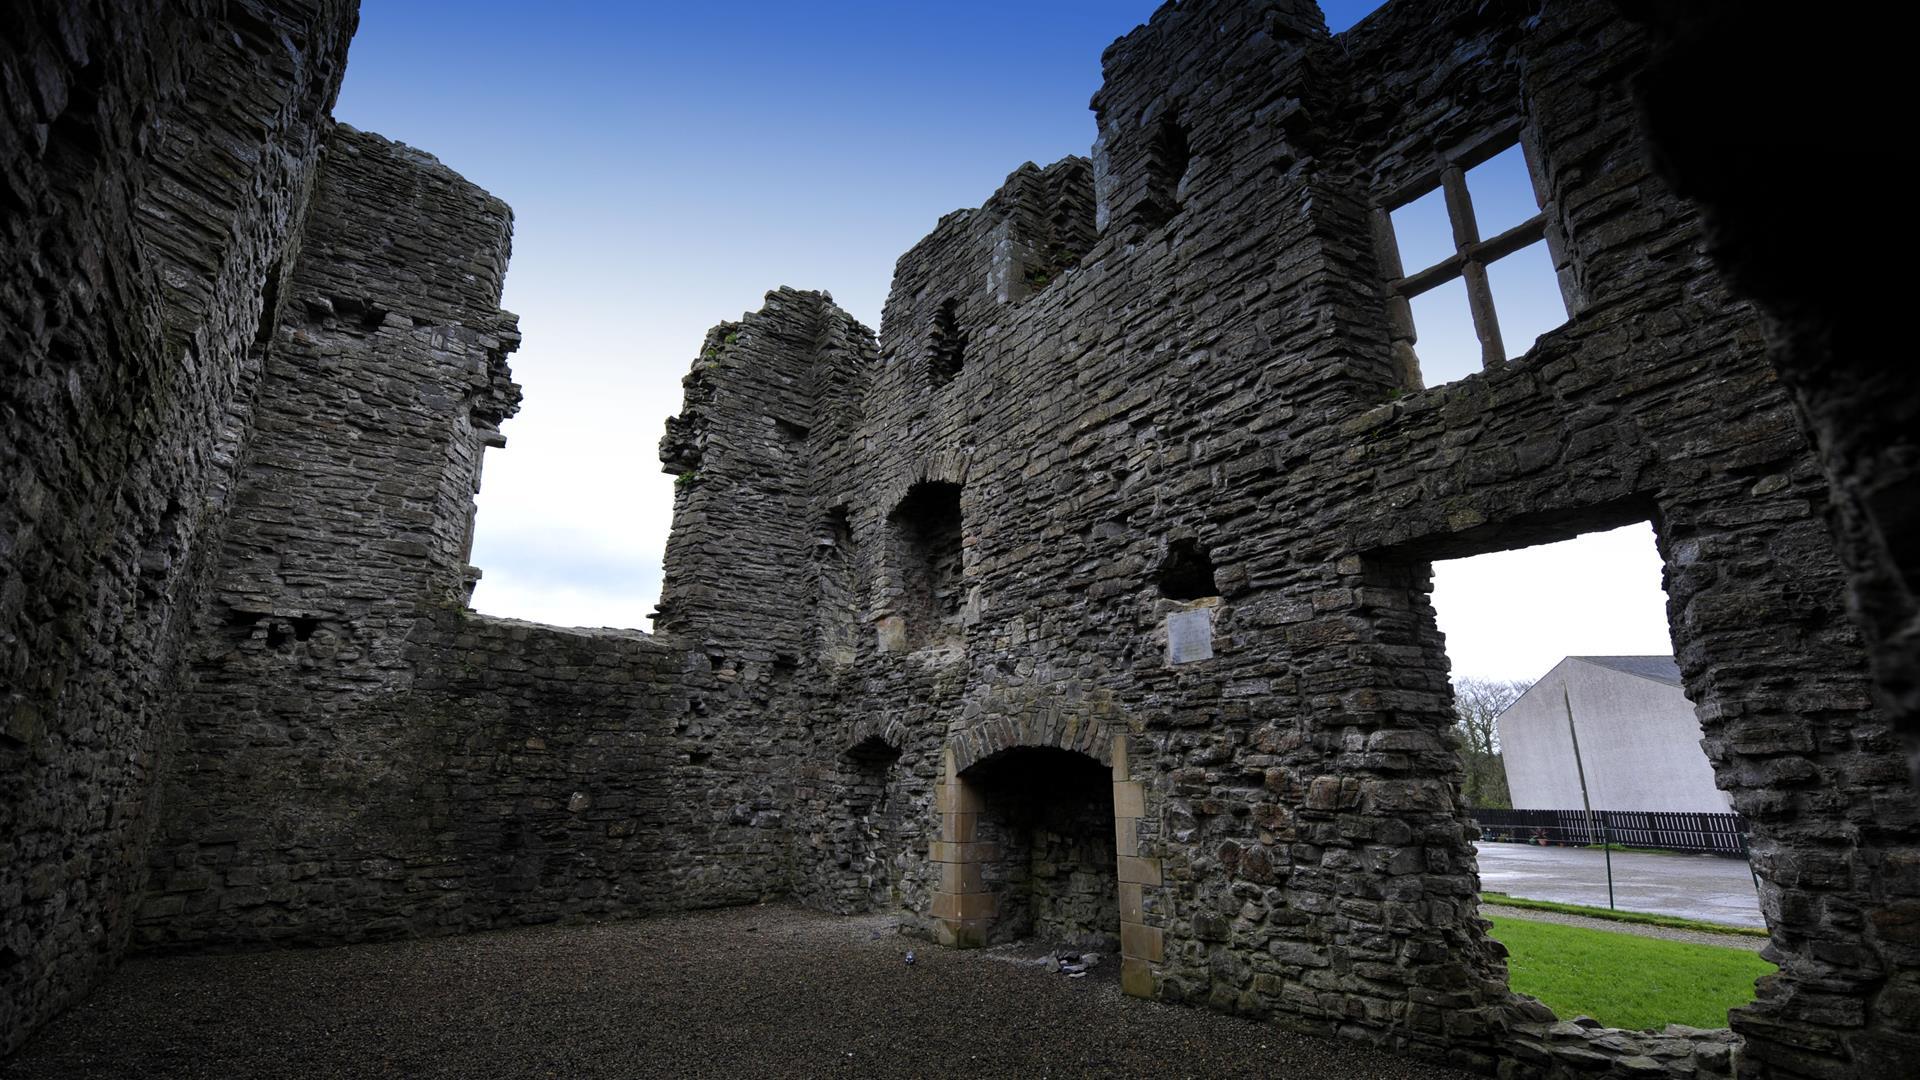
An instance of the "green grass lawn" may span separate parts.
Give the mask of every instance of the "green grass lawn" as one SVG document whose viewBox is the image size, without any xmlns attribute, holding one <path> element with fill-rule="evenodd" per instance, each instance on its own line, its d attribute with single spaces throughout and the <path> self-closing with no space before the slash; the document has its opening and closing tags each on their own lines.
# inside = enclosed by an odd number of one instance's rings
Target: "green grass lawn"
<svg viewBox="0 0 1920 1080">
<path fill-rule="evenodd" d="M 1492 936 L 1508 947 L 1511 989 L 1539 999 L 1565 1020 L 1584 1014 L 1614 1028 L 1660 1029 L 1670 1022 L 1705 1028 L 1725 1027 L 1728 1009 L 1754 1000 L 1754 979 L 1775 970 L 1773 965 L 1742 949 L 1654 939 L 1634 935 L 1500 917 L 1492 918 Z"/>
</svg>

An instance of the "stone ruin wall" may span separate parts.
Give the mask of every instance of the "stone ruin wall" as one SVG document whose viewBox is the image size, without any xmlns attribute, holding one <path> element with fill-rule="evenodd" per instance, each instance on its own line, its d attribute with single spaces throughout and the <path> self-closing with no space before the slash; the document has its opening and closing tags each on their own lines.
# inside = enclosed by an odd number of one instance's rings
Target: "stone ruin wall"
<svg viewBox="0 0 1920 1080">
<path fill-rule="evenodd" d="M 1726 1037 L 1588 1031 L 1508 995 L 1499 945 L 1485 938 L 1449 726 L 1446 656 L 1429 607 L 1427 562 L 1648 519 L 1658 531 L 1678 655 L 1721 782 L 1750 821 L 1779 974 L 1734 1018 L 1748 1075 L 1873 1075 L 1914 1044 L 1920 822 L 1889 727 L 1875 712 L 1827 527 L 1827 487 L 1765 359 L 1754 313 L 1718 284 L 1695 216 L 1650 174 L 1628 90 L 1648 43 L 1603 5 L 1393 5 L 1331 41 L 1310 5 L 1187 0 L 1109 48 L 1093 155 L 1020 170 L 981 208 L 951 214 L 899 264 L 878 340 L 821 294 L 784 290 L 705 341 L 661 454 L 679 480 L 658 635 L 539 627 L 464 611 L 479 459 L 518 400 L 504 363 L 517 338 L 498 302 L 510 225 L 506 207 L 417 151 L 325 121 L 352 13 L 328 6 L 244 5 L 238 39 L 193 52 L 188 6 L 88 28 L 50 0 L 30 20 L 45 44 L 5 54 L 10 85 L 40 85 L 39 117 L 10 117 L 16 147 L 70 111 L 6 179 L 15 202 L 38 208 L 41 286 L 7 280 L 9 385 L 8 470 L 23 461 L 46 493 L 7 501 L 7 871 L 1 987 L 8 1044 L 76 995 L 125 940 L 160 949 L 327 943 L 791 896 L 831 911 L 902 910 L 918 931 L 960 944 L 1009 932 L 1002 915 L 1065 934 L 1118 932 L 1126 988 L 1511 1075 L 1726 1073 Z M 1433 172 L 1440 151 L 1521 132 L 1536 152 L 1571 321 L 1514 364 L 1428 391 L 1407 386 L 1368 215 Z M 1006 771 L 1045 749 L 1111 776 L 1112 876 L 1089 866 L 1071 807 L 1044 822 L 1042 859 L 1004 857 L 1035 818 Z M 1163 598 L 1157 580 L 1182 545 L 1212 556 L 1213 596 Z M 228 73 L 220 108 L 280 117 L 241 136 L 185 90 L 189 66 Z M 1211 659 L 1167 663 L 1170 617 L 1211 625 Z M 188 191 L 175 175 L 253 183 L 262 203 Z M 142 145 L 116 96 L 161 87 Z M 103 72 L 75 41 L 142 39 Z M 60 415 L 68 385 L 100 391 L 85 424 Z M 68 110 L 56 87 L 83 75 L 94 103 Z M 265 26 L 309 47 L 271 64 Z M 70 363 L 113 373 L 67 383 Z"/>
<path fill-rule="evenodd" d="M 639 633 L 570 631 L 474 616 L 462 608 L 479 456 L 519 397 L 503 362 L 518 337 L 497 304 L 511 221 L 505 206 L 418 152 L 330 121 L 356 5 L 279 0 L 215 6 L 188 0 L 82 8 L 39 0 L 1 16 L 6 207 L 4 501 L 0 506 L 0 641 L 6 642 L 0 758 L 0 1054 L 74 999 L 126 949 L 339 942 L 612 912 L 747 902 L 781 892 L 787 867 L 778 778 L 746 752 L 707 758 L 736 742 L 758 754 L 758 733 L 730 725 L 769 714 L 765 695 Z"/>
<path fill-rule="evenodd" d="M 124 947 L 130 934 L 155 822 L 154 781 L 169 744 L 170 691 L 188 647 L 187 613 L 199 600 L 228 505 L 232 455 L 261 366 L 260 326 L 268 281 L 291 262 L 355 19 L 353 5 L 341 1 L 213 4 L 194 2 L 98 5 L 32 0 L 0 14 L 0 192 L 5 270 L 0 276 L 0 686 L 0 1053 L 82 993 Z"/>
<path fill-rule="evenodd" d="M 774 793 L 735 791 L 738 753 L 712 763 L 690 750 L 714 725 L 763 724 L 766 695 L 728 669 L 632 631 L 572 631 L 477 616 L 465 610 L 472 510 L 484 449 L 505 444 L 498 426 L 520 403 L 504 358 L 519 342 L 514 316 L 497 309 L 512 227 L 508 208 L 417 150 L 339 125 L 308 216 L 303 256 L 288 280 L 235 498 L 235 518 L 199 621 L 136 944 L 167 949 L 266 943 L 325 943 L 474 929 L 572 916 L 751 901 L 778 892 L 783 855 Z M 725 749 L 742 731 L 710 738 Z"/>
<path fill-rule="evenodd" d="M 1477 920 L 1471 849 L 1450 745 L 1444 645 L 1433 625 L 1427 563 L 1649 520 L 1659 536 L 1676 647 L 1720 780 L 1755 827 L 1755 860 L 1781 971 L 1735 1019 L 1748 1069 L 1823 1076 L 1890 1071 L 1912 1037 L 1916 809 L 1890 725 L 1870 707 L 1870 684 L 1828 530 L 1826 484 L 1768 363 L 1755 313 L 1720 287 L 1695 215 L 1651 173 L 1630 90 L 1648 42 L 1603 5 L 1553 5 L 1535 21 L 1502 10 L 1394 5 L 1332 43 L 1316 37 L 1310 14 L 1201 4 L 1166 10 L 1108 52 L 1094 160 L 1019 171 L 982 209 L 949 215 L 898 267 L 850 477 L 836 458 L 810 511 L 823 534 L 845 519 L 871 627 L 854 656 L 822 662 L 838 700 L 842 770 L 870 761 L 857 747 L 878 736 L 899 754 L 894 785 L 920 821 L 897 845 L 803 805 L 794 830 L 820 847 L 840 829 L 858 857 L 799 864 L 803 893 L 860 896 L 875 864 L 926 930 L 957 942 L 993 938 L 999 855 L 981 830 L 991 807 L 959 774 L 1017 747 L 1072 747 L 1113 768 L 1128 987 L 1489 1069 L 1728 1069 L 1728 1044 L 1713 1036 L 1642 1037 L 1555 1024 L 1506 993 L 1501 953 Z M 1417 190 L 1443 150 L 1520 133 L 1536 152 L 1557 268 L 1575 317 L 1517 362 L 1442 388 L 1407 391 L 1367 221 L 1372 207 Z M 963 645 L 898 626 L 918 569 L 898 511 L 927 487 L 957 487 L 964 526 Z M 1154 579 L 1176 542 L 1199 541 L 1218 564 L 1212 660 L 1166 664 L 1165 619 L 1195 604 L 1160 597 Z M 1029 271 L 1039 223 L 1090 215 L 1097 229 L 1063 229 L 1072 269 Z M 1171 117 L 1192 155 L 1183 176 L 1165 176 L 1159 125 Z"/>
</svg>

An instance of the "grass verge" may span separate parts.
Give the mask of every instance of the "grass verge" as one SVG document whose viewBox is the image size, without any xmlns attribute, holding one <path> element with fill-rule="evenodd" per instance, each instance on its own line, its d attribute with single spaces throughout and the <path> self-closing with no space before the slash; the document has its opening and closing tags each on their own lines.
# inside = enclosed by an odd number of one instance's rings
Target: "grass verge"
<svg viewBox="0 0 1920 1080">
<path fill-rule="evenodd" d="M 1610 851 L 1614 853 L 1666 856 L 1684 858 L 1701 858 L 1714 857 L 1697 852 L 1689 852 L 1667 849 L 1644 847 L 1630 847 L 1615 843 L 1611 845 L 1593 844 L 1584 845 L 1581 850 L 1602 851 Z"/>
<path fill-rule="evenodd" d="M 1518 898 L 1500 892 L 1483 892 L 1481 896 L 1483 903 L 1526 909 L 1562 913 L 1612 921 L 1759 938 L 1770 936 L 1765 929 L 1722 924 L 1680 917 L 1593 907 L 1557 902 Z"/>
<path fill-rule="evenodd" d="M 1511 989 L 1538 998 L 1564 1019 L 1587 1015 L 1610 1027 L 1658 1030 L 1671 1022 L 1705 1028 L 1725 1027 L 1729 1009 L 1754 1000 L 1754 980 L 1776 968 L 1745 949 L 1687 943 L 1496 916 L 1491 936 L 1507 946 Z"/>
</svg>

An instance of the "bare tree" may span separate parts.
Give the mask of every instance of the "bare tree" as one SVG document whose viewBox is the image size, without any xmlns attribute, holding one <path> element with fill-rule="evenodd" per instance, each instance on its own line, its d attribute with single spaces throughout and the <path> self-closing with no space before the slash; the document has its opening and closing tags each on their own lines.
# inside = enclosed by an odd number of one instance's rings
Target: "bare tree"
<svg viewBox="0 0 1920 1080">
<path fill-rule="evenodd" d="M 1465 774 L 1464 792 L 1471 806 L 1490 809 L 1511 807 L 1511 799 L 1498 738 L 1497 716 L 1531 687 L 1532 682 L 1464 677 L 1454 681 L 1454 708 Z"/>
</svg>

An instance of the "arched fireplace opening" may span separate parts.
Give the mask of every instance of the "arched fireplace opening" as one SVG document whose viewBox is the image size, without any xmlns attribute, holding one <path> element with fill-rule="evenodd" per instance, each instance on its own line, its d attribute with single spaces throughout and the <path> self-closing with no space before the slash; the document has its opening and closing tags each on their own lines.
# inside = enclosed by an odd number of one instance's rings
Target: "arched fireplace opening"
<svg viewBox="0 0 1920 1080">
<path fill-rule="evenodd" d="M 960 776 L 978 798 L 976 830 L 982 884 L 994 897 L 994 912 L 984 931 L 987 945 L 1025 938 L 1111 953 L 1119 948 L 1120 921 L 1112 781 L 1109 767 L 1082 753 L 1046 747 L 1019 747 L 999 753 L 974 764 Z"/>
</svg>

